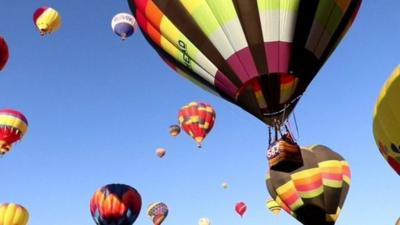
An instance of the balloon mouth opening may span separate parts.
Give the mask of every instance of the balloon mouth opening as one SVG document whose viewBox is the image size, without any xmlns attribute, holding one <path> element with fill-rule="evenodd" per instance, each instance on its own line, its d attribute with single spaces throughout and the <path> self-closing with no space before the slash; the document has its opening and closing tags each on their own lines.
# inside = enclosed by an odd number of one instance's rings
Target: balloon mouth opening
<svg viewBox="0 0 400 225">
<path fill-rule="evenodd" d="M 45 29 L 40 29 L 40 35 L 43 36 L 47 33 L 47 30 Z"/>
</svg>

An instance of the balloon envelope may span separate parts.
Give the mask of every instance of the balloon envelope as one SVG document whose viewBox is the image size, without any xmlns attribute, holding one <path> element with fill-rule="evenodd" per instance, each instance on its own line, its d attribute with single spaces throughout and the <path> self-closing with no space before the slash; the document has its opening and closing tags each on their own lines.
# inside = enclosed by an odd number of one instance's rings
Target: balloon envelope
<svg viewBox="0 0 400 225">
<path fill-rule="evenodd" d="M 229 185 L 228 184 L 227 182 L 223 182 L 222 185 L 223 189 L 227 189 Z"/>
<path fill-rule="evenodd" d="M 201 102 L 192 102 L 187 105 L 183 106 L 179 112 L 179 119 L 180 125 L 186 133 L 192 137 L 198 144 L 198 147 L 201 147 L 201 143 L 214 126 L 215 119 L 216 115 L 214 109 L 210 104 Z"/>
<path fill-rule="evenodd" d="M 7 203 L 3 204 L 0 204 L 0 224 L 3 225 L 26 225 L 28 222 L 29 218 L 29 214 L 27 210 L 22 206 L 17 204 L 11 203 Z"/>
<path fill-rule="evenodd" d="M 235 210 L 242 218 L 244 214 L 246 212 L 247 208 L 246 204 L 243 202 L 238 202 L 235 206 Z"/>
<path fill-rule="evenodd" d="M 6 42 L 2 36 L 0 36 L 0 71 L 4 68 L 8 60 L 9 56 L 9 51 L 8 46 Z"/>
<path fill-rule="evenodd" d="M 20 140 L 24 135 L 28 128 L 28 122 L 26 118 L 22 113 L 12 109 L 4 109 L 0 111 L 0 155 L 3 155 L 10 151 L 13 143 Z"/>
<path fill-rule="evenodd" d="M 272 199 L 268 199 L 266 203 L 267 208 L 275 215 L 278 215 L 280 212 L 281 208 L 277 202 Z"/>
<path fill-rule="evenodd" d="M 174 137 L 178 135 L 179 135 L 181 130 L 179 125 L 174 125 L 176 124 L 172 125 L 169 127 L 169 131 L 170 135 Z"/>
<path fill-rule="evenodd" d="M 198 222 L 198 225 L 211 225 L 211 222 L 209 218 L 200 218 Z"/>
<path fill-rule="evenodd" d="M 124 184 L 109 184 L 103 187 L 102 187 L 95 192 L 90 202 L 90 211 L 92 216 L 94 220 L 97 225 L 132 225 L 135 221 L 140 213 L 142 202 L 140 195 L 135 188 L 129 186 Z"/>
<path fill-rule="evenodd" d="M 167 206 L 165 203 L 161 202 L 156 202 L 149 205 L 147 210 L 147 214 L 152 221 L 154 225 L 159 225 L 164 221 L 167 216 L 169 211 Z"/>
<path fill-rule="evenodd" d="M 167 151 L 163 148 L 157 148 L 156 150 L 156 154 L 159 158 L 163 158 L 165 156 L 166 152 Z"/>
<path fill-rule="evenodd" d="M 53 32 L 59 29 L 61 25 L 61 17 L 58 12 L 58 11 L 53 8 L 45 6 L 42 6 L 35 11 L 33 15 L 33 20 L 35 24 L 35 25 L 40 32 L 41 35 L 45 35 L 45 34 Z"/>
<path fill-rule="evenodd" d="M 362 0 L 325 1 L 293 0 L 270 1 L 262 0 L 247 1 L 230 0 L 128 0 L 131 10 L 146 38 L 152 46 L 169 65 L 189 80 L 239 106 L 269 125 L 281 125 L 287 118 L 310 83 L 346 33 L 357 13 Z"/>
<path fill-rule="evenodd" d="M 131 14 L 125 13 L 117 13 L 112 19 L 111 25 L 113 32 L 122 38 L 123 40 L 131 36 L 134 32 L 137 26 L 136 20 L 135 19 Z"/>
<path fill-rule="evenodd" d="M 301 149 L 301 153 L 304 160 L 304 165 L 296 170 L 289 172 L 276 171 L 271 169 L 266 181 L 269 193 L 274 200 L 287 212 L 305 225 L 333 225 L 336 221 L 342 209 L 349 188 L 351 175 L 348 163 L 338 154 L 326 147 L 321 145 L 316 145 L 311 147 Z"/>
<path fill-rule="evenodd" d="M 385 159 L 394 170 L 400 175 L 400 103 L 400 64 L 393 72 L 392 74 L 386 82 L 382 89 L 375 106 L 373 118 L 373 132 L 378 148 Z"/>
</svg>

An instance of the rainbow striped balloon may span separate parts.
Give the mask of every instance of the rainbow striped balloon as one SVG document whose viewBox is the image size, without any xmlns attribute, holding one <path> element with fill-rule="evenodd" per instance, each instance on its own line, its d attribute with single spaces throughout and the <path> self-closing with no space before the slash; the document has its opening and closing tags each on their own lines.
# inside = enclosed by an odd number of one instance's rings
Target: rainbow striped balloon
<svg viewBox="0 0 400 225">
<path fill-rule="evenodd" d="M 350 184 L 351 175 L 349 165 L 341 156 L 323 145 L 317 145 L 307 148 L 302 148 L 301 151 L 304 162 L 303 167 L 290 172 L 285 172 L 270 170 L 266 182 L 269 192 L 272 197 L 283 209 L 305 225 L 312 225 L 316 224 L 323 225 L 333 225 L 336 221 L 342 209 Z"/>
</svg>

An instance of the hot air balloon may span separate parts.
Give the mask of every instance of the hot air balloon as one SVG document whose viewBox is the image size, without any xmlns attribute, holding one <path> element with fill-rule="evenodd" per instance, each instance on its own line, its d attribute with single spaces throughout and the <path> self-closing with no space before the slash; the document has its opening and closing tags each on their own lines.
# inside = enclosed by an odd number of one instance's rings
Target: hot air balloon
<svg viewBox="0 0 400 225">
<path fill-rule="evenodd" d="M 200 218 L 198 222 L 198 225 L 211 225 L 211 222 L 209 218 Z"/>
<path fill-rule="evenodd" d="M 298 0 L 294 1 L 284 0 L 258 0 L 250 1 L 228 0 L 128 0 L 131 10 L 135 16 L 142 31 L 148 41 L 165 62 L 182 75 L 199 86 L 239 106 L 265 123 L 274 131 L 270 146 L 281 137 L 281 131 L 294 108 L 308 86 L 334 50 L 352 23 L 361 4 L 361 0 L 323 1 Z"/>
<path fill-rule="evenodd" d="M 228 183 L 227 182 L 223 182 L 222 185 L 223 189 L 227 189 L 228 187 Z"/>
<path fill-rule="evenodd" d="M 166 153 L 166 150 L 163 148 L 157 148 L 156 150 L 156 154 L 159 158 L 163 158 Z"/>
<path fill-rule="evenodd" d="M 299 221 L 305 225 L 333 225 L 336 221 L 342 209 L 349 188 L 351 176 L 348 163 L 338 154 L 326 147 L 321 145 L 317 145 L 310 147 L 301 149 L 304 161 L 304 165 L 295 171 L 285 172 L 270 169 L 266 182 L 271 197 L 287 212 Z"/>
<path fill-rule="evenodd" d="M 280 212 L 281 208 L 277 202 L 272 199 L 268 199 L 266 202 L 266 206 L 274 215 L 278 215 Z"/>
<path fill-rule="evenodd" d="M 6 42 L 2 36 L 0 36 L 0 72 L 3 69 L 7 62 L 9 57 L 9 53 L 8 46 Z"/>
<path fill-rule="evenodd" d="M 174 125 L 176 124 L 172 125 L 169 127 L 169 131 L 170 135 L 174 137 L 178 135 L 179 135 L 181 130 L 179 125 Z"/>
<path fill-rule="evenodd" d="M 190 102 L 190 103 L 182 107 L 179 112 L 179 119 L 180 125 L 186 133 L 192 137 L 197 143 L 199 148 L 201 148 L 201 144 L 205 137 L 210 132 L 213 127 L 215 120 L 216 115 L 214 110 L 212 106 L 206 103 L 200 102 Z"/>
<path fill-rule="evenodd" d="M 49 33 L 53 32 L 59 29 L 61 25 L 61 17 L 58 12 L 54 9 L 46 6 L 42 6 L 35 11 L 33 15 L 33 20 L 37 28 L 42 36 Z"/>
<path fill-rule="evenodd" d="M 26 225 L 28 222 L 29 218 L 29 214 L 27 210 L 22 206 L 17 204 L 11 203 L 6 203 L 4 204 L 0 204 L 0 224 L 3 225 Z"/>
<path fill-rule="evenodd" d="M 28 123 L 26 117 L 21 113 L 15 110 L 11 109 L 4 109 L 0 111 L 0 155 L 4 155 L 10 151 L 13 143 L 20 140 L 26 132 L 28 128 Z"/>
<path fill-rule="evenodd" d="M 142 202 L 141 197 L 137 190 L 134 188 L 124 184 L 109 184 L 103 187 L 102 187 L 95 192 L 90 202 L 90 211 L 92 216 L 94 220 L 97 225 L 132 225 L 135 221 L 140 213 Z"/>
<path fill-rule="evenodd" d="M 117 13 L 112 19 L 111 26 L 114 33 L 121 37 L 122 40 L 124 40 L 132 35 L 136 29 L 137 25 L 135 18 L 130 14 L 126 13 Z"/>
<path fill-rule="evenodd" d="M 383 87 L 376 103 L 374 111 L 373 122 L 373 131 L 376 143 L 381 153 L 392 168 L 400 175 L 400 103 L 400 65 L 398 65 Z"/>
<path fill-rule="evenodd" d="M 164 221 L 168 214 L 168 208 L 166 204 L 161 202 L 157 202 L 150 204 L 147 210 L 147 214 L 152 221 L 154 225 L 160 225 Z"/>
<path fill-rule="evenodd" d="M 246 212 L 247 208 L 246 204 L 243 202 L 238 202 L 235 206 L 235 210 L 242 218 L 244 214 Z"/>
<path fill-rule="evenodd" d="M 399 218 L 396 223 L 396 225 L 400 225 L 400 218 Z"/>
</svg>

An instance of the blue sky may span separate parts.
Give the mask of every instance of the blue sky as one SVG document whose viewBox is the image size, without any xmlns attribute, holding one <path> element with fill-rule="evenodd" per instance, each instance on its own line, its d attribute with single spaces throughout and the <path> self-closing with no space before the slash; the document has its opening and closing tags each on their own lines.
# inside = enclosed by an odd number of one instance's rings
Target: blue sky
<svg viewBox="0 0 400 225">
<path fill-rule="evenodd" d="M 10 107 L 22 111 L 28 118 L 30 127 L 22 142 L 14 146 L 14 150 L 0 161 L 0 202 L 17 202 L 27 207 L 31 214 L 30 225 L 51 224 L 61 225 L 82 224 L 94 224 L 89 211 L 89 201 L 94 191 L 105 184 L 117 182 L 132 185 L 142 194 L 143 209 L 135 224 L 151 224 L 144 212 L 148 204 L 155 201 L 163 201 L 170 207 L 170 213 L 163 225 L 197 224 L 199 217 L 209 217 L 215 225 L 277 224 L 300 224 L 284 212 L 277 217 L 266 210 L 265 201 L 269 195 L 265 187 L 267 130 L 265 125 L 239 108 L 198 88 L 169 69 L 145 41 L 140 31 L 123 43 L 111 32 L 110 22 L 115 13 L 129 12 L 127 1 L 58 0 L 36 1 L 5 1 L 0 8 L 0 33 L 7 40 L 10 50 L 10 59 L 4 71 L 0 72 L 1 92 L 0 107 Z M 300 145 L 323 144 L 338 152 L 350 162 L 352 173 L 352 184 L 342 214 L 336 224 L 393 225 L 399 215 L 399 178 L 385 162 L 376 147 L 372 132 L 372 112 L 375 101 L 385 80 L 399 62 L 400 18 L 398 0 L 365 0 L 354 25 L 308 89 L 296 109 L 300 133 L 299 141 Z M 183 133 L 174 139 L 168 135 L 168 126 L 176 122 L 178 108 L 193 100 L 202 100 L 211 103 L 217 111 L 216 125 L 206 140 L 202 150 L 198 150 L 193 140 Z M 64 24 L 59 31 L 43 38 L 39 35 L 32 22 L 32 12 L 41 5 L 49 5 L 59 10 Z M 242 220 L 234 211 L 234 204 L 239 201 L 247 202 L 248 211 Z M 167 148 L 167 155 L 160 160 L 153 153 L 157 147 Z M 227 190 L 220 188 L 223 181 L 230 183 Z"/>
</svg>

